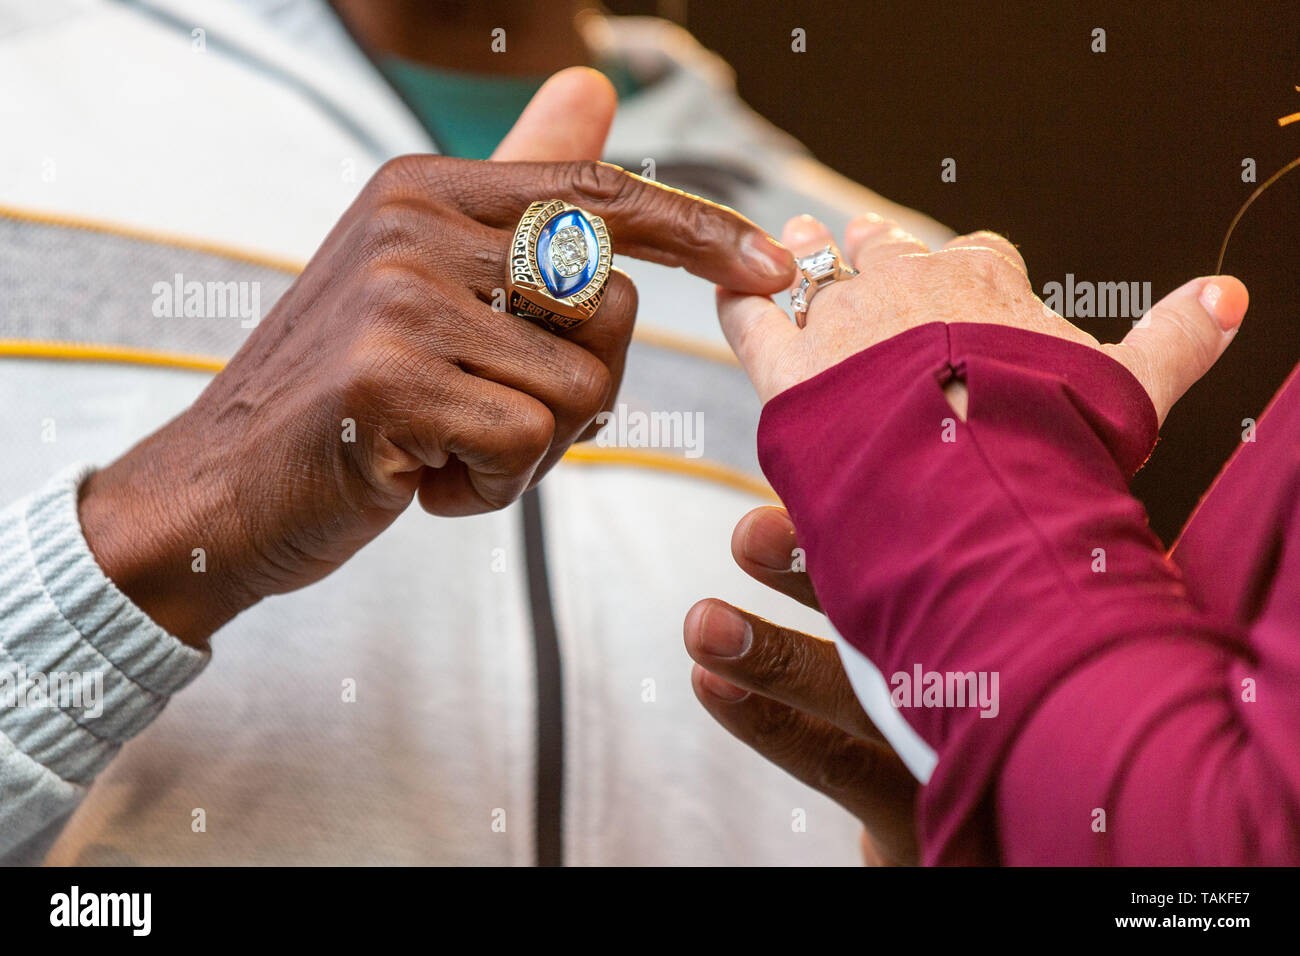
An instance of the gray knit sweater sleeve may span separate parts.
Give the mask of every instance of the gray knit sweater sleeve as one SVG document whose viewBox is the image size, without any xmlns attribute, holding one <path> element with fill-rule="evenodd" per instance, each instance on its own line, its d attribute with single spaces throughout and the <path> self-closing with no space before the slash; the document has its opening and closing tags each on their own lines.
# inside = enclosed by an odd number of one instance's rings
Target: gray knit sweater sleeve
<svg viewBox="0 0 1300 956">
<path fill-rule="evenodd" d="M 174 694 L 200 672 L 209 657 L 162 630 L 103 574 L 89 549 L 77 518 L 78 487 L 92 469 L 79 467 L 60 474 L 39 491 L 0 510 L 0 864 L 39 863 L 92 782 L 125 742 L 146 727 Z"/>
</svg>

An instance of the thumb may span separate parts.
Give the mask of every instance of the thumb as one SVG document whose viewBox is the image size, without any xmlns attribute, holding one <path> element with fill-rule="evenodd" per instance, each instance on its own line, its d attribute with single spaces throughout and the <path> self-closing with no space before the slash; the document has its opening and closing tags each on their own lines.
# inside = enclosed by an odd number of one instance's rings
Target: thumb
<svg viewBox="0 0 1300 956">
<path fill-rule="evenodd" d="M 1249 300 L 1247 289 L 1241 281 L 1231 276 L 1199 277 L 1183 285 L 1155 304 L 1118 345 L 1104 346 L 1105 350 L 1128 368 L 1145 388 L 1155 407 L 1161 424 L 1172 407 L 1195 382 L 1208 371 L 1234 338 L 1247 309 Z"/>
<path fill-rule="evenodd" d="M 611 82 L 598 71 L 585 67 L 573 67 L 558 72 L 548 79 L 533 97 L 510 131 L 494 152 L 490 159 L 501 161 L 565 161 L 600 158 L 617 107 L 617 95 Z"/>
</svg>

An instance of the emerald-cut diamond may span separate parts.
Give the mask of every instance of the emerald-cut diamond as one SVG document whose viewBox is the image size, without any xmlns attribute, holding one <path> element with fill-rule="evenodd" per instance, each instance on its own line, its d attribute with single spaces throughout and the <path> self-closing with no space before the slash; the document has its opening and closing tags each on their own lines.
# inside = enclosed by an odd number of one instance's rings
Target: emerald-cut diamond
<svg viewBox="0 0 1300 956">
<path fill-rule="evenodd" d="M 858 275 L 857 271 L 843 264 L 837 250 L 829 244 L 823 248 L 807 256 L 797 258 L 796 263 L 802 277 L 797 287 L 791 294 L 791 302 L 796 314 L 796 319 L 801 327 L 808 308 L 808 304 L 815 291 L 839 279 Z"/>
</svg>

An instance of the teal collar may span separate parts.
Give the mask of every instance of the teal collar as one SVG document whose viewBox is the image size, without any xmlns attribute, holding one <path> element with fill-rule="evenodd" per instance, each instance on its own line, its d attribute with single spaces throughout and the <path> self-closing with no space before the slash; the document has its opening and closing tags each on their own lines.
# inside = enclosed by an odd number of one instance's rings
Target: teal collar
<svg viewBox="0 0 1300 956">
<path fill-rule="evenodd" d="M 402 96 L 443 154 L 474 159 L 486 159 L 502 140 L 531 98 L 544 82 L 545 77 L 515 77 L 444 70 L 395 56 L 385 56 L 378 60 L 379 68 Z M 620 61 L 600 66 L 614 85 L 621 99 L 635 94 L 638 86 L 627 64 Z"/>
</svg>

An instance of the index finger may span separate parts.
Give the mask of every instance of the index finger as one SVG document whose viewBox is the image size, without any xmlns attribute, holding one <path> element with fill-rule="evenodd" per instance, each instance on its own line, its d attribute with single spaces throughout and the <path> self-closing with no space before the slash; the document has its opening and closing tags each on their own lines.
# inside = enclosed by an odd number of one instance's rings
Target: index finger
<svg viewBox="0 0 1300 956">
<path fill-rule="evenodd" d="M 795 528 L 784 507 L 762 506 L 747 513 L 736 525 L 731 540 L 732 555 L 738 566 L 753 578 L 816 611 L 822 610 L 805 567 L 804 556 L 798 545 Z"/>
<path fill-rule="evenodd" d="M 730 208 L 633 174 L 611 164 L 596 161 L 552 162 L 483 162 L 430 157 L 433 162 L 426 166 L 430 186 L 468 215 L 488 225 L 512 230 L 532 201 L 559 198 L 605 220 L 616 253 L 687 270 L 724 287 L 750 293 L 774 293 L 791 285 L 795 271 L 792 253 L 756 225 Z"/>
</svg>

